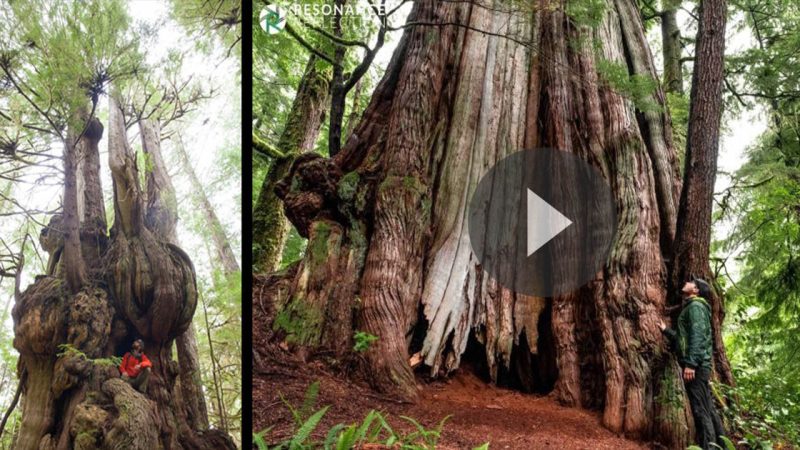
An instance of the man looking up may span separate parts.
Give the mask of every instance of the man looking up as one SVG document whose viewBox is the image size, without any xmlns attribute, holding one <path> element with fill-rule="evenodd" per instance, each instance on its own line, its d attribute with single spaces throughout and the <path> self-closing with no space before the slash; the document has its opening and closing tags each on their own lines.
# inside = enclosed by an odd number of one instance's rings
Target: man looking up
<svg viewBox="0 0 800 450">
<path fill-rule="evenodd" d="M 677 352 L 679 362 L 683 370 L 683 377 L 695 423 L 698 445 L 704 449 L 710 449 L 713 443 L 725 448 L 724 442 L 720 439 L 725 433 L 713 399 L 709 383 L 711 372 L 711 364 L 713 349 L 713 338 L 711 318 L 711 308 L 708 301 L 712 293 L 710 286 L 704 280 L 696 279 L 685 283 L 682 290 L 685 301 L 677 321 L 677 330 L 669 328 L 661 321 L 660 326 L 662 332 L 668 339 L 673 350 Z"/>
</svg>

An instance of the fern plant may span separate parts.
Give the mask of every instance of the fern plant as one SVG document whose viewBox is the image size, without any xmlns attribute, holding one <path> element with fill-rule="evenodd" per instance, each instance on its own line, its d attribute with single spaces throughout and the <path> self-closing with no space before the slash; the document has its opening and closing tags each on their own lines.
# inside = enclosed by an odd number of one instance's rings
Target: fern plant
<svg viewBox="0 0 800 450">
<path fill-rule="evenodd" d="M 403 450 L 430 450 L 436 448 L 446 422 L 451 416 L 444 417 L 433 429 L 428 429 L 411 417 L 401 416 L 401 418 L 413 425 L 414 429 L 408 433 L 403 433 L 393 429 L 382 412 L 370 410 L 361 422 L 348 424 L 339 423 L 330 428 L 322 441 L 314 440 L 312 436 L 329 409 L 329 405 L 314 411 L 320 388 L 319 382 L 313 382 L 306 391 L 302 405 L 298 408 L 293 405 L 280 393 L 280 398 L 292 415 L 295 425 L 292 436 L 274 445 L 268 443 L 268 437 L 271 431 L 271 427 L 253 434 L 253 444 L 260 450 L 304 450 L 308 449 L 345 450 L 362 447 L 368 444 L 378 444 L 388 448 Z M 489 450 L 488 442 L 474 450 Z"/>
<path fill-rule="evenodd" d="M 355 344 L 354 345 L 353 350 L 357 352 L 362 353 L 369 349 L 372 343 L 378 340 L 378 336 L 373 335 L 369 333 L 362 331 L 356 331 L 353 336 Z"/>
</svg>

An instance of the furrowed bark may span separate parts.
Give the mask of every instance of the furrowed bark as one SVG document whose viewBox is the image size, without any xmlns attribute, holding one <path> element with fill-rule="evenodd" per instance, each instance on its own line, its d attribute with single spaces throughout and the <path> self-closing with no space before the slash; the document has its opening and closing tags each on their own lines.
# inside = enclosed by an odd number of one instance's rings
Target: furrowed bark
<svg viewBox="0 0 800 450">
<path fill-rule="evenodd" d="M 157 121 L 152 121 L 148 119 L 139 120 L 139 125 L 143 151 L 145 155 L 145 180 L 146 192 L 145 225 L 163 240 L 177 245 L 177 238 L 176 227 L 178 219 L 177 210 L 177 197 L 161 152 L 161 137 L 160 126 Z"/>
<path fill-rule="evenodd" d="M 726 0 L 707 0 L 701 3 L 695 55 L 695 67 L 693 71 L 683 186 L 677 223 L 679 232 L 676 239 L 670 279 L 673 288 L 677 293 L 683 283 L 694 278 L 702 278 L 713 283 L 709 262 L 714 188 L 719 147 L 720 124 L 723 104 L 722 91 L 724 72 L 724 57 L 727 4 Z M 724 317 L 723 297 L 718 293 L 714 293 L 711 300 L 714 337 L 714 355 L 715 371 L 721 382 L 731 385 L 734 383 L 722 336 L 722 324 Z"/>
<path fill-rule="evenodd" d="M 121 233 L 133 236 L 139 233 L 142 228 L 142 221 L 144 209 L 142 191 L 137 181 L 138 173 L 133 153 L 129 146 L 122 112 L 116 100 L 112 98 L 108 100 L 110 104 L 109 120 L 110 124 L 109 139 L 109 164 L 112 174 L 115 202 L 115 224 Z"/>
<path fill-rule="evenodd" d="M 180 375 L 181 398 L 186 406 L 188 424 L 194 430 L 204 430 L 209 429 L 208 410 L 203 392 L 198 347 L 195 327 L 192 323 L 187 330 L 176 339 L 176 349 L 178 356 Z"/>
<path fill-rule="evenodd" d="M 102 267 L 102 257 L 108 246 L 108 231 L 100 172 L 99 142 L 102 138 L 104 130 L 102 123 L 93 116 L 88 122 L 78 143 L 79 152 L 78 177 L 78 213 L 80 217 L 80 230 L 82 257 L 89 273 L 89 278 L 97 278 Z"/>
<path fill-rule="evenodd" d="M 286 158 L 273 160 L 263 183 L 253 210 L 252 236 L 253 240 L 253 271 L 257 273 L 268 273 L 278 269 L 289 228 L 280 200 L 275 193 L 276 184 L 286 175 L 293 161 L 297 156 L 313 149 L 329 105 L 329 93 L 330 73 L 317 67 L 319 61 L 315 56 L 311 56 L 299 85 L 283 131 L 277 143 L 277 148 Z"/>
</svg>

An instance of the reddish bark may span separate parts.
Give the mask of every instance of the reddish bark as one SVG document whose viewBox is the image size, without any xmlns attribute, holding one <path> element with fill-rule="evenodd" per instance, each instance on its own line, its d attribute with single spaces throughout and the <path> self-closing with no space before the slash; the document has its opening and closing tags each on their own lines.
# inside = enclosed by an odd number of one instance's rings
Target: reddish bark
<svg viewBox="0 0 800 450">
<path fill-rule="evenodd" d="M 366 353 L 368 378 L 376 388 L 413 398 L 417 389 L 408 358 L 418 352 L 434 377 L 457 369 L 470 344 L 482 347 L 478 354 L 493 380 L 516 364 L 516 373 L 541 374 L 528 384 L 545 383 L 546 371 L 518 365 L 549 357 L 556 366 L 555 396 L 565 404 L 602 408 L 605 427 L 633 437 L 654 438 L 670 448 L 685 448 L 690 431 L 682 384 L 657 327 L 666 305 L 668 274 L 664 258 L 672 253 L 680 180 L 669 120 L 663 108 L 638 108 L 626 93 L 617 91 L 603 75 L 601 61 L 627 68 L 631 76 L 657 78 L 636 3 L 629 0 L 607 1 L 604 16 L 594 28 L 582 26 L 565 14 L 563 2 L 541 1 L 531 19 L 462 2 L 416 1 L 409 22 L 451 26 L 420 25 L 408 27 L 362 118 L 340 153 L 328 160 L 312 154 L 298 159 L 278 188 L 289 218 L 309 241 L 305 258 L 278 283 L 289 288 L 270 291 L 278 312 L 272 327 L 288 345 L 348 351 L 356 329 L 379 336 Z M 479 179 L 493 164 L 514 151 L 537 147 L 555 147 L 578 155 L 600 169 L 611 185 L 617 209 L 618 232 L 606 267 L 590 283 L 575 292 L 552 299 L 535 299 L 510 292 L 485 275 L 470 249 L 465 220 L 466 203 Z M 532 339 L 533 331 L 550 327 L 553 341 Z M 513 357 L 524 335 L 529 357 Z M 663 107 L 664 94 L 657 89 L 648 100 Z"/>
</svg>

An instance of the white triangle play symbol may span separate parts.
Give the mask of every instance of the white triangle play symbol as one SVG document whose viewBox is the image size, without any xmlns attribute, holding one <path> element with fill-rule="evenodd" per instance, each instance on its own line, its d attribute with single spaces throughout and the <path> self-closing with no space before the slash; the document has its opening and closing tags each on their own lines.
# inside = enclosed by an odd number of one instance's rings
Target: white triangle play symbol
<svg viewBox="0 0 800 450">
<path fill-rule="evenodd" d="M 572 224 L 572 221 L 558 211 L 536 194 L 527 188 L 527 255 L 528 257 Z"/>
</svg>

